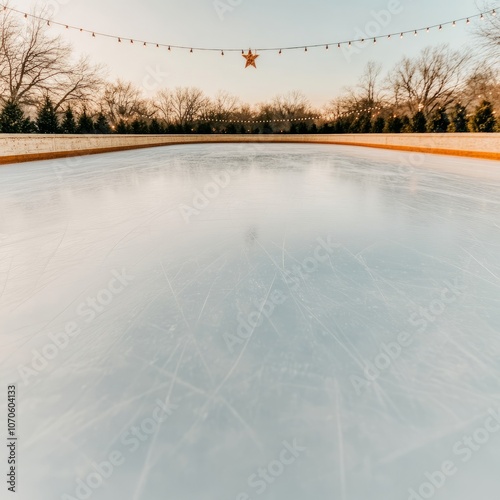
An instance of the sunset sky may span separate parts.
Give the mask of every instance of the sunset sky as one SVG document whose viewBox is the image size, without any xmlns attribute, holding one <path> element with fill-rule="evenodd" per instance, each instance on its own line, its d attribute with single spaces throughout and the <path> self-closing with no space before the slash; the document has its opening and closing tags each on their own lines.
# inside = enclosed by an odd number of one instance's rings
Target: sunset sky
<svg viewBox="0 0 500 500">
<path fill-rule="evenodd" d="M 366 34 L 397 32 L 448 21 L 479 13 L 475 0 L 298 0 L 41 0 L 36 3 L 13 0 L 11 6 L 24 10 L 43 5 L 52 6 L 54 20 L 88 29 L 136 39 L 175 45 L 230 48 L 278 47 L 292 45 L 301 46 L 354 39 Z M 257 68 L 244 69 L 245 62 L 240 53 L 194 52 L 160 49 L 131 44 L 52 27 L 54 33 L 61 33 L 79 52 L 89 54 L 93 61 L 107 65 L 109 79 L 119 78 L 131 80 L 142 88 L 148 96 L 163 87 L 198 86 L 211 96 L 218 90 L 226 90 L 253 104 L 292 90 L 298 90 L 304 93 L 314 105 L 320 105 L 339 95 L 345 85 L 354 84 L 369 60 L 383 62 L 385 71 L 394 66 L 403 55 L 416 55 L 424 46 L 447 43 L 458 49 L 473 42 L 471 31 L 475 21 L 468 26 L 463 21 L 454 28 L 450 27 L 404 38 L 380 39 L 375 46 L 372 39 L 354 54 L 334 47 L 284 52 L 281 56 L 276 52 L 262 52 L 257 61 Z"/>
</svg>

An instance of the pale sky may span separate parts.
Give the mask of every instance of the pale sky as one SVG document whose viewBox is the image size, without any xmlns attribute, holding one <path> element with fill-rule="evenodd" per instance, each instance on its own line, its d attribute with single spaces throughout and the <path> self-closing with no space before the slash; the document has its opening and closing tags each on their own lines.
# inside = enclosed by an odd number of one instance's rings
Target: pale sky
<svg viewBox="0 0 500 500">
<path fill-rule="evenodd" d="M 267 47 L 324 43 L 359 38 L 361 32 L 382 34 L 423 27 L 479 13 L 475 0 L 217 0 L 218 4 L 230 6 L 231 10 L 218 12 L 214 0 L 39 0 L 36 5 L 57 4 L 54 20 L 125 37 L 176 45 L 230 48 Z M 240 53 L 226 53 L 223 58 L 219 53 L 174 51 L 124 43 L 52 27 L 54 33 L 61 33 L 79 52 L 89 54 L 94 62 L 105 64 L 109 69 L 109 77 L 130 80 L 142 87 L 147 96 L 162 87 L 197 86 L 212 96 L 219 90 L 226 90 L 241 97 L 245 102 L 257 103 L 292 90 L 302 91 L 316 107 L 341 94 L 343 86 L 354 84 L 368 61 L 382 62 L 387 71 L 404 55 L 416 55 L 424 46 L 446 43 L 457 49 L 472 43 L 471 29 L 476 20 L 468 26 L 463 21 L 455 28 L 449 27 L 429 33 L 379 40 L 375 46 L 372 40 L 357 53 L 348 58 L 344 52 L 335 47 L 284 52 L 281 56 L 276 52 L 262 52 L 257 61 L 257 68 L 244 69 L 245 62 Z M 26 11 L 34 2 L 13 0 L 11 5 Z M 380 18 L 375 13 L 393 9 L 393 14 Z"/>
</svg>

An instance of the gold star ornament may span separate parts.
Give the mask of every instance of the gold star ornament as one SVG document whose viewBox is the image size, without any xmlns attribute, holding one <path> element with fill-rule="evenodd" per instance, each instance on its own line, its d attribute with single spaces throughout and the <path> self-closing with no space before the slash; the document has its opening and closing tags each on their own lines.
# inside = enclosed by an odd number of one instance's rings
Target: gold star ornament
<svg viewBox="0 0 500 500">
<path fill-rule="evenodd" d="M 259 55 L 255 54 L 254 55 L 250 49 L 248 53 L 249 54 L 245 54 L 241 55 L 246 59 L 246 62 L 245 69 L 249 67 L 250 66 L 254 66 L 252 67 L 256 68 L 256 64 L 255 62 Z"/>
</svg>

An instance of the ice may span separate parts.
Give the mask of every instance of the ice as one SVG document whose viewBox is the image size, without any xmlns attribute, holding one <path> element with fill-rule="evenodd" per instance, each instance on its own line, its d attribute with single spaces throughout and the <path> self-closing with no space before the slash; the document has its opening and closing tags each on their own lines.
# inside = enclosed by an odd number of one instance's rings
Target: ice
<svg viewBox="0 0 500 500">
<path fill-rule="evenodd" d="M 0 377 L 3 383 L 0 412 L 5 415 L 7 384 L 18 384 L 19 499 L 171 500 L 392 500 L 430 498 L 438 500 L 498 499 L 500 451 L 500 390 L 500 171 L 498 162 L 325 145 L 223 145 L 178 146 L 0 167 Z"/>
</svg>

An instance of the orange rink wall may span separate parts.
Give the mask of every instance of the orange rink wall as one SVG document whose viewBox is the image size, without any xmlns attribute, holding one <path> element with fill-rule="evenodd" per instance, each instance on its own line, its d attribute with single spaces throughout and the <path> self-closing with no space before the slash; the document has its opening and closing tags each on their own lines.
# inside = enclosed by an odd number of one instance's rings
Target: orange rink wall
<svg viewBox="0 0 500 500">
<path fill-rule="evenodd" d="M 495 160 L 500 160 L 500 134 L 465 133 L 461 134 L 344 134 L 340 135 L 326 134 L 249 134 L 235 135 L 225 134 L 151 135 L 52 135 L 30 134 L 0 134 L 0 164 L 8 164 L 128 150 L 173 145 L 219 143 L 285 143 L 345 145 L 424 153 L 438 154 Z"/>
</svg>

